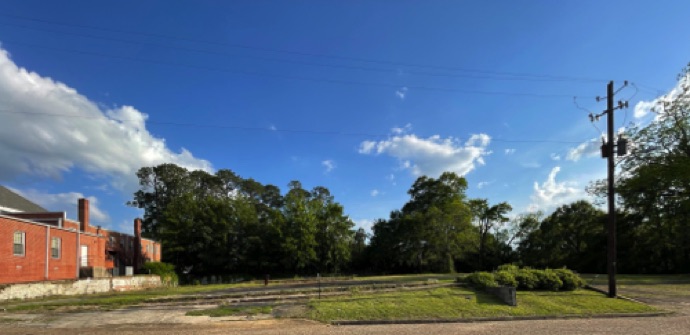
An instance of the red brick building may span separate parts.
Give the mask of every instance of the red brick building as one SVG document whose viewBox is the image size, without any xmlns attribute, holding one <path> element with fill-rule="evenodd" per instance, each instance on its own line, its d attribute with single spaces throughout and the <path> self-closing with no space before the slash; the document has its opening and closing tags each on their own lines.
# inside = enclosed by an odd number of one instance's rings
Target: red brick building
<svg viewBox="0 0 690 335">
<path fill-rule="evenodd" d="M 78 221 L 67 219 L 65 212 L 49 212 L 5 188 L 0 185 L 0 284 L 49 280 L 74 279 L 82 277 L 103 277 L 124 275 L 129 267 L 135 271 L 148 261 L 161 261 L 161 244 L 141 237 L 141 219 L 134 219 L 134 236 L 91 226 L 89 222 L 89 203 L 87 199 L 78 199 Z"/>
</svg>

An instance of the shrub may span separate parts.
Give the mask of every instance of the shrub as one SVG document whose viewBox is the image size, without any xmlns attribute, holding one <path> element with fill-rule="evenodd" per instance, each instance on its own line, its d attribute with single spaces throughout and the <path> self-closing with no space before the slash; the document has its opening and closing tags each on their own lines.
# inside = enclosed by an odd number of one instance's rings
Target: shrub
<svg viewBox="0 0 690 335">
<path fill-rule="evenodd" d="M 518 283 L 513 272 L 502 270 L 503 271 L 498 271 L 494 273 L 494 278 L 495 280 L 499 285 L 517 287 Z"/>
<path fill-rule="evenodd" d="M 514 274 L 518 272 L 519 271 L 519 267 L 517 265 L 513 264 L 505 264 L 498 266 L 497 271 L 498 272 L 505 271 L 510 272 Z"/>
<path fill-rule="evenodd" d="M 174 265 L 162 262 L 148 262 L 143 265 L 144 271 L 152 274 L 160 276 L 162 283 L 167 286 L 178 286 L 178 277 L 174 270 L 175 269 Z"/>
<path fill-rule="evenodd" d="M 570 270 L 565 268 L 561 269 L 557 269 L 552 271 L 559 277 L 563 284 L 561 289 L 564 290 L 571 291 L 584 286 L 585 282 L 581 277 Z"/>
<path fill-rule="evenodd" d="M 539 284 L 539 280 L 537 276 L 533 272 L 533 270 L 529 269 L 519 269 L 515 275 L 515 278 L 518 283 L 518 289 L 523 290 L 533 290 L 537 288 Z"/>
<path fill-rule="evenodd" d="M 563 283 L 557 274 L 549 269 L 544 270 L 530 270 L 535 274 L 538 279 L 537 289 L 554 291 L 558 291 L 563 285 Z"/>
<path fill-rule="evenodd" d="M 468 284 L 477 288 L 483 289 L 489 287 L 494 287 L 498 286 L 495 279 L 493 273 L 483 272 L 475 272 L 465 277 L 465 280 Z"/>
</svg>

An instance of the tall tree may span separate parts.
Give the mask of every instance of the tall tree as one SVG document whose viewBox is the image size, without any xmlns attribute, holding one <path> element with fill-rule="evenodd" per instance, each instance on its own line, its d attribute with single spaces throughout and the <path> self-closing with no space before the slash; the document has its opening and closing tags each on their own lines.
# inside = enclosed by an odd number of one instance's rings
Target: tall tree
<svg viewBox="0 0 690 335">
<path fill-rule="evenodd" d="M 506 202 L 502 202 L 493 206 L 489 206 L 487 199 L 471 199 L 469 202 L 469 206 L 474 220 L 479 230 L 479 239 L 478 243 L 479 259 L 479 264 L 480 268 L 484 268 L 488 265 L 486 263 L 487 249 L 489 249 L 488 243 L 491 229 L 497 229 L 509 221 L 509 219 L 506 215 L 512 210 L 512 206 Z"/>
</svg>

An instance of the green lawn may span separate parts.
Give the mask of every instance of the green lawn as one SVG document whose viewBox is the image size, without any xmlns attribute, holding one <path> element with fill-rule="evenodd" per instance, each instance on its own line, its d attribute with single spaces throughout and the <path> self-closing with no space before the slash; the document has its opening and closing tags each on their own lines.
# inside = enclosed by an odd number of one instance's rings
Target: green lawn
<svg viewBox="0 0 690 335">
<path fill-rule="evenodd" d="M 619 299 L 610 299 L 599 293 L 587 290 L 579 290 L 572 292 L 518 292 L 518 307 L 507 306 L 489 294 L 464 288 L 439 288 L 430 290 L 356 295 L 345 298 L 334 298 L 310 301 L 309 318 L 321 321 L 344 320 L 376 320 L 458 318 L 512 316 L 586 315 L 612 313 L 636 313 L 658 311 L 651 306 Z"/>
</svg>

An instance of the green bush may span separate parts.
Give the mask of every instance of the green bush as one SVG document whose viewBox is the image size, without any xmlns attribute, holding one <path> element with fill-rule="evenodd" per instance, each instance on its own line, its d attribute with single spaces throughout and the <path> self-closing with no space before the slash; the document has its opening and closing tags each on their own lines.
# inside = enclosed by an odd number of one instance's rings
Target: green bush
<svg viewBox="0 0 690 335">
<path fill-rule="evenodd" d="M 584 286 L 585 282 L 581 277 L 570 270 L 565 268 L 561 269 L 557 269 L 552 271 L 559 277 L 563 284 L 561 290 L 572 291 Z"/>
<path fill-rule="evenodd" d="M 556 291 L 560 290 L 563 285 L 563 283 L 558 275 L 550 269 L 544 270 L 529 270 L 535 274 L 538 279 L 538 284 L 536 288 L 542 290 Z"/>
<path fill-rule="evenodd" d="M 514 264 L 502 264 L 504 265 L 500 265 L 497 269 L 497 272 L 506 271 L 515 274 L 520 270 L 518 266 Z"/>
<path fill-rule="evenodd" d="M 174 270 L 175 270 L 174 265 L 162 262 L 148 262 L 143 265 L 143 269 L 145 273 L 153 274 L 160 276 L 162 283 L 167 286 L 177 286 L 179 281 L 178 277 Z"/>
<path fill-rule="evenodd" d="M 495 280 L 499 285 L 517 287 L 518 283 L 513 272 L 502 270 L 503 271 L 498 271 L 494 273 L 494 278 Z"/>
<path fill-rule="evenodd" d="M 537 276 L 533 272 L 533 270 L 529 269 L 519 269 L 515 275 L 515 278 L 518 283 L 518 290 L 533 290 L 537 288 L 539 284 L 539 280 Z"/>
<path fill-rule="evenodd" d="M 493 274 L 486 272 L 475 272 L 465 277 L 465 280 L 468 284 L 477 288 L 483 289 L 489 287 L 494 287 L 498 286 Z"/>
</svg>

